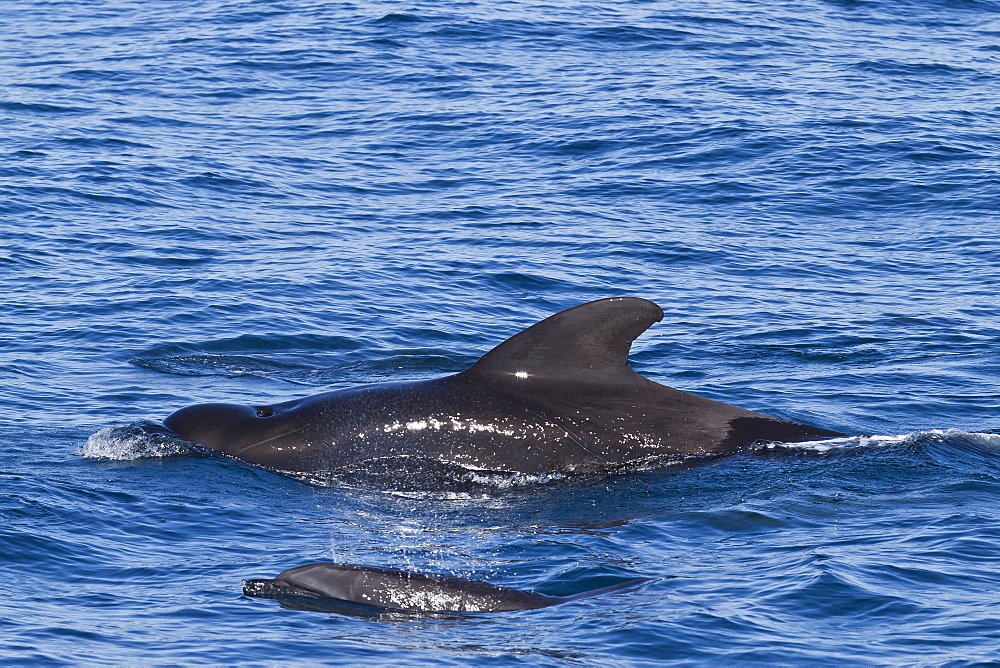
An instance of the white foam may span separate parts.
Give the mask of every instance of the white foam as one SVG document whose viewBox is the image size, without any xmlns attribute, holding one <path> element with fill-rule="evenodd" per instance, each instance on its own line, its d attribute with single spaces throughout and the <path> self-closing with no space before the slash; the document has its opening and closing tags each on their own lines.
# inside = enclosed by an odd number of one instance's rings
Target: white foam
<svg viewBox="0 0 1000 668">
<path fill-rule="evenodd" d="M 509 489 L 547 484 L 558 481 L 564 480 L 569 476 L 565 473 L 556 471 L 533 473 L 516 473 L 486 472 L 472 469 L 464 477 L 474 483 L 499 489 Z"/>
<path fill-rule="evenodd" d="M 1000 450 L 1000 434 L 972 432 L 967 432 L 957 429 L 948 429 L 946 430 L 934 430 L 928 433 L 933 434 L 948 439 L 960 440 L 966 443 L 994 450 Z"/>
<path fill-rule="evenodd" d="M 811 441 L 789 443 L 773 441 L 761 441 L 754 444 L 750 450 L 801 450 L 819 453 L 842 451 L 858 448 L 873 448 L 894 446 L 930 436 L 946 439 L 958 439 L 994 449 L 1000 449 L 1000 434 L 966 432 L 957 429 L 923 431 L 897 435 L 880 435 L 841 437 Z"/>
<path fill-rule="evenodd" d="M 76 454 L 86 458 L 125 461 L 144 458 L 172 456 L 191 453 L 191 444 L 166 432 L 164 427 L 148 422 L 134 422 L 134 423 L 103 428 L 89 437 L 86 443 Z"/>
</svg>

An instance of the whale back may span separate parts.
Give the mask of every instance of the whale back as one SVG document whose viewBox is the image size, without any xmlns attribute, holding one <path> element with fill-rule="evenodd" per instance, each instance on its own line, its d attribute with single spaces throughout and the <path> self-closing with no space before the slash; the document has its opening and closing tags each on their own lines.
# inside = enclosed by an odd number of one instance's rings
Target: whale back
<svg viewBox="0 0 1000 668">
<path fill-rule="evenodd" d="M 414 572 L 368 566 L 319 562 L 296 567 L 283 572 L 272 580 L 252 580 L 245 583 L 244 592 L 250 595 L 277 598 L 292 596 L 301 596 L 347 602 L 387 610 L 433 612 L 496 612 L 539 608 L 562 602 L 561 598 L 494 585 L 487 582 L 437 574 Z"/>
<path fill-rule="evenodd" d="M 532 591 L 513 589 L 483 581 L 432 573 L 422 573 L 370 566 L 317 562 L 289 569 L 272 579 L 257 579 L 244 581 L 244 593 L 253 596 L 289 601 L 297 599 L 350 603 L 380 610 L 412 612 L 500 612 L 535 609 L 611 593 L 632 590 L 652 580 L 648 578 L 638 578 L 568 596 L 551 596 Z"/>
<path fill-rule="evenodd" d="M 632 342 L 652 324 L 663 319 L 663 310 L 648 300 L 620 296 L 583 304 L 550 316 L 503 341 L 462 373 L 432 380 L 344 389 L 268 406 L 201 404 L 182 409 L 165 418 L 164 424 L 182 438 L 230 456 L 278 470 L 300 472 L 354 470 L 359 466 L 400 466 L 400 459 L 510 472 L 565 471 L 585 472 L 670 466 L 693 456 L 729 454 L 759 440 L 794 442 L 842 434 L 764 415 L 664 386 L 638 374 L 627 363 Z"/>
</svg>

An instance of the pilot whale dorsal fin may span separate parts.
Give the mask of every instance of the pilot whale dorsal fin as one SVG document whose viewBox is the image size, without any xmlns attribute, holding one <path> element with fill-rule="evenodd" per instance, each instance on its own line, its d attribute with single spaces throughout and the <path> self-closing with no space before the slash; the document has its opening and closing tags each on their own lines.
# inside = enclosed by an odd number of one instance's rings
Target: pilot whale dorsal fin
<svg viewBox="0 0 1000 668">
<path fill-rule="evenodd" d="M 663 312 L 656 304 L 644 299 L 629 297 L 617 297 L 590 302 L 562 311 L 531 326 L 498 345 L 468 369 L 463 375 L 478 377 L 512 376 L 522 378 L 534 376 L 556 376 L 596 373 L 609 377 L 622 372 L 634 374 L 628 364 L 628 355 L 632 342 L 651 325 L 663 319 Z"/>
</svg>

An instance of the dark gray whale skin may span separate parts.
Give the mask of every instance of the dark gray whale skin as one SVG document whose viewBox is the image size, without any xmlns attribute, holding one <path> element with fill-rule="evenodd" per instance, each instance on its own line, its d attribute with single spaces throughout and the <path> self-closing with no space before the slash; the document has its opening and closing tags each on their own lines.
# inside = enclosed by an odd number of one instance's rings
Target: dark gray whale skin
<svg viewBox="0 0 1000 668">
<path fill-rule="evenodd" d="M 310 474 L 364 467 L 385 460 L 412 459 L 476 469 L 527 473 L 549 471 L 589 472 L 672 465 L 691 457 L 731 454 L 758 440 L 795 442 L 839 436 L 844 434 L 752 412 L 655 383 L 633 372 L 627 360 L 632 340 L 664 316 L 660 308 L 645 299 L 622 297 L 589 302 L 558 313 L 507 339 L 462 373 L 427 381 L 381 384 L 330 392 L 273 405 L 200 404 L 178 410 L 164 420 L 165 426 L 186 440 L 249 463 L 292 473 Z"/>
<path fill-rule="evenodd" d="M 312 599 L 351 603 L 379 610 L 414 612 L 499 612 L 542 608 L 575 600 L 617 591 L 631 590 L 651 580 L 647 578 L 636 579 L 570 596 L 552 596 L 494 585 L 487 582 L 435 574 L 429 574 L 365 566 L 319 562 L 288 569 L 272 579 L 257 579 L 244 581 L 244 594 L 251 596 L 282 600 L 295 599 Z"/>
</svg>

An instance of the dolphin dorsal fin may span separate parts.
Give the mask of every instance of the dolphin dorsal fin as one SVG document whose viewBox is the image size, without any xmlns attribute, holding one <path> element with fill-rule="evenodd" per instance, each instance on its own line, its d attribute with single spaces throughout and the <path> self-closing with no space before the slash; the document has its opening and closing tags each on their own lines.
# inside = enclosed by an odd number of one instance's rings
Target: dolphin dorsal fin
<svg viewBox="0 0 1000 668">
<path fill-rule="evenodd" d="M 511 376 L 515 378 L 564 376 L 597 373 L 608 380 L 623 372 L 632 377 L 634 373 L 628 365 L 628 354 L 633 340 L 654 323 L 663 319 L 663 312 L 656 304 L 640 298 L 617 297 L 590 302 L 562 311 L 531 326 L 498 345 L 468 369 L 463 375 L 482 378 Z"/>
</svg>

